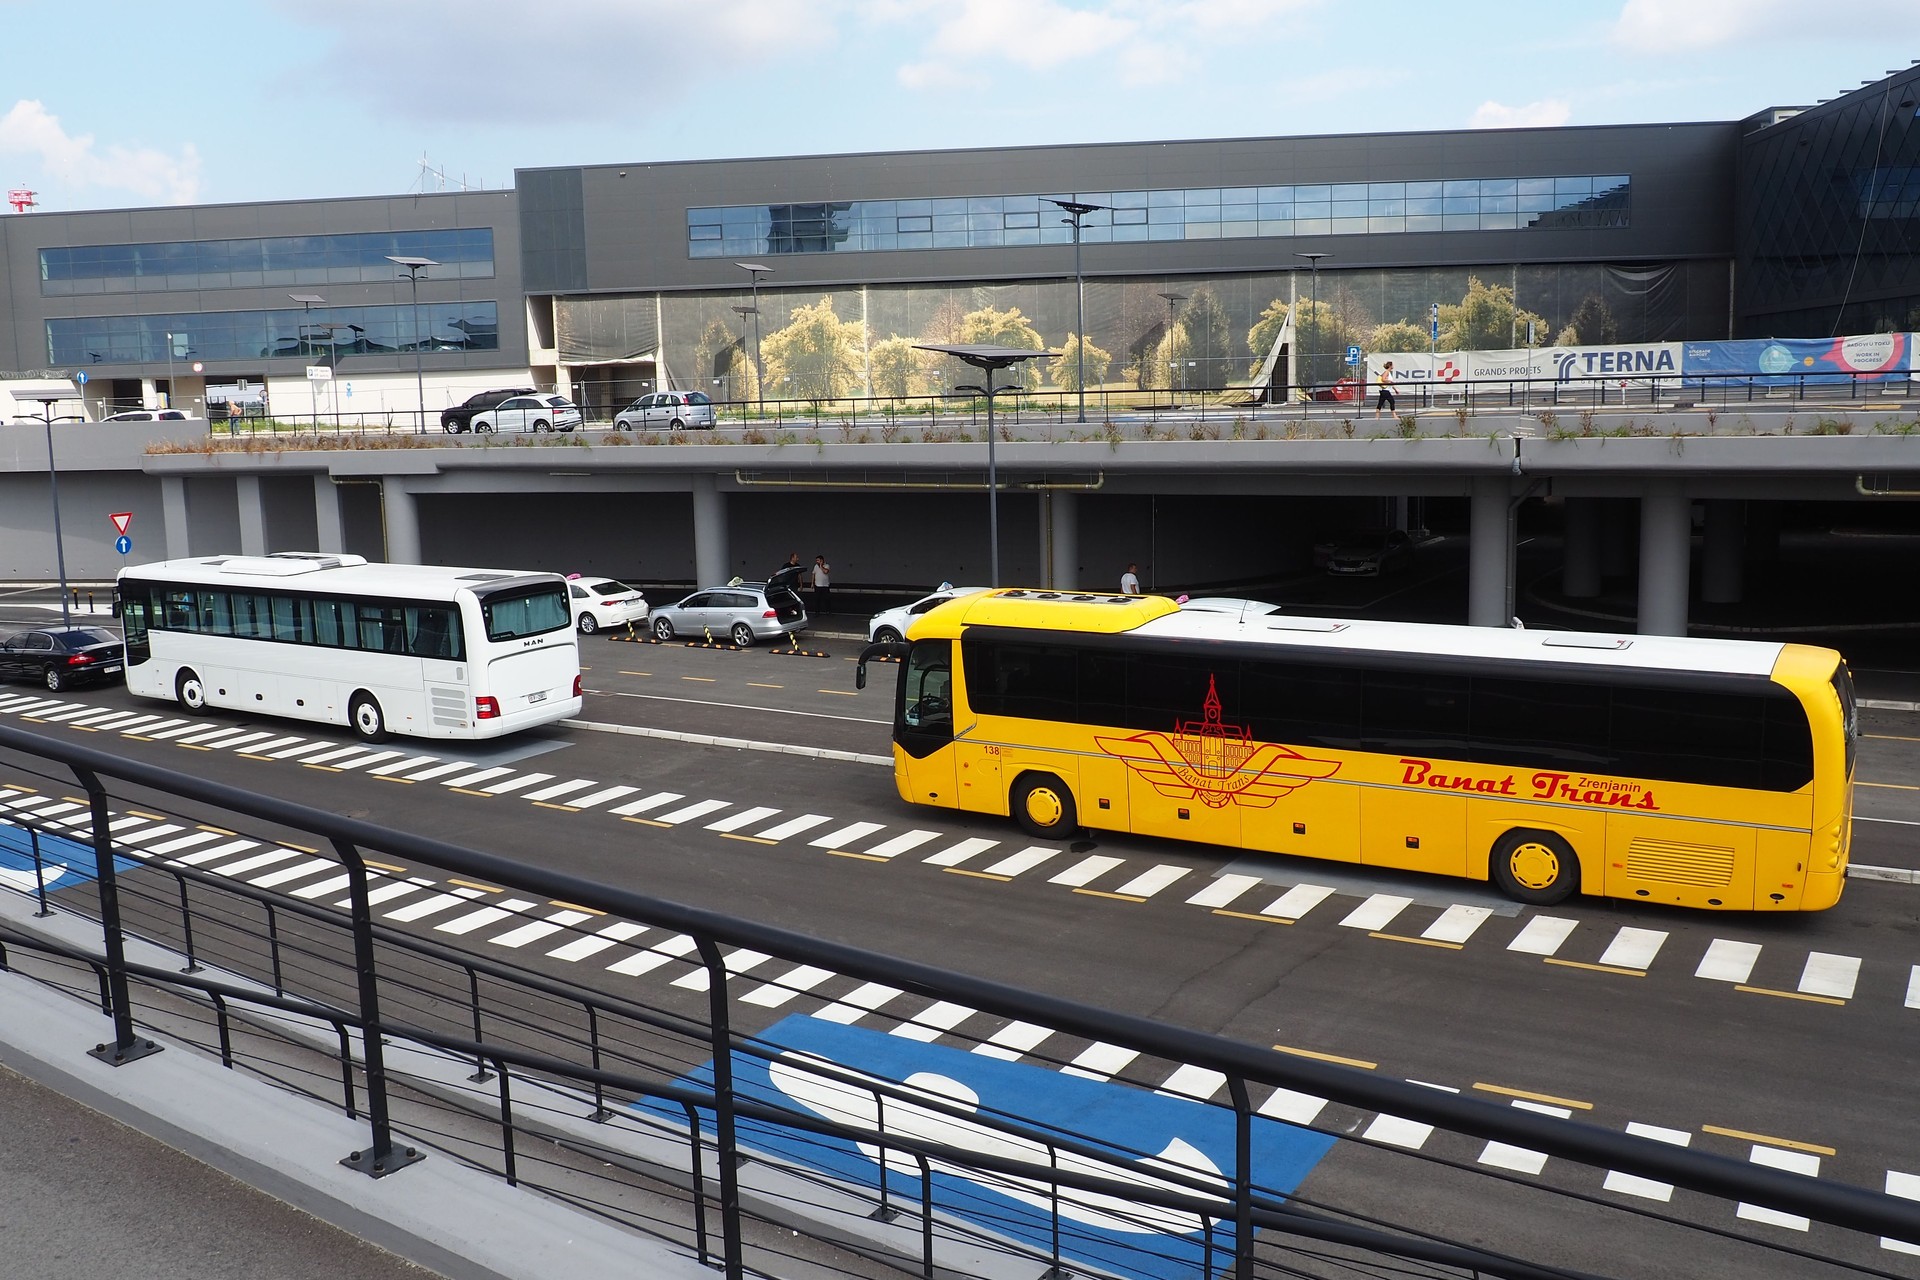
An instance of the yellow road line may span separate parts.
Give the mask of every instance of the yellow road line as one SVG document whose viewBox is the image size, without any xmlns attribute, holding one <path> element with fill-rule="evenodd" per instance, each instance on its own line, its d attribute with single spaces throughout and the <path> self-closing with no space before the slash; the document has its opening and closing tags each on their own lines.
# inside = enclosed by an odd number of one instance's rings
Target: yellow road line
<svg viewBox="0 0 1920 1280">
<path fill-rule="evenodd" d="M 777 845 L 777 841 L 762 837 L 730 832 L 721 832 L 720 835 L 724 838 L 770 846 Z M 840 853 L 836 849 L 828 852 Z"/>
<path fill-rule="evenodd" d="M 605 912 L 601 910 L 560 900 L 550 900 L 549 905 L 563 909 L 581 912 L 596 916 L 605 916 Z"/>
<path fill-rule="evenodd" d="M 413 785 L 414 780 L 393 775 L 371 775 L 376 777 L 378 780 L 409 785 Z"/>
<path fill-rule="evenodd" d="M 34 787 L 19 783 L 7 783 L 9 789 L 31 794 L 38 794 L 39 789 Z M 70 800 L 76 798 L 70 797 L 65 797 Z"/>
<path fill-rule="evenodd" d="M 1002 882 L 1010 881 L 1012 877 L 956 867 L 947 867 L 942 869 L 949 873 Z M 1145 901 L 1142 899 L 1133 899 L 1137 901 Z"/>
<path fill-rule="evenodd" d="M 1703 1125 L 1701 1127 L 1703 1132 L 1757 1143 L 1832 1157 L 1838 1153 L 1836 1148 L 1711 1125 Z"/>
<path fill-rule="evenodd" d="M 323 771 L 339 773 L 343 772 L 342 769 L 322 764 L 314 764 L 310 763 L 302 766 L 319 771 Z M 473 795 L 479 793 L 469 793 Z M 183 746 L 188 744 L 179 744 Z"/>
<path fill-rule="evenodd" d="M 499 887 L 477 882 L 468 881 L 457 878 L 449 878 L 448 883 L 461 887 L 473 889 L 488 893 L 500 893 L 504 891 Z"/>
<path fill-rule="evenodd" d="M 132 740 L 141 741 L 150 743 L 156 741 L 155 739 L 141 735 L 133 734 L 123 734 L 123 736 Z"/>
<path fill-rule="evenodd" d="M 635 671 L 621 670 L 617 673 L 624 675 L 640 677 L 650 677 L 651 673 L 647 672 Z"/>
<path fill-rule="evenodd" d="M 69 728 L 87 732 L 97 732 L 99 731 L 89 726 L 79 725 L 70 725 Z"/>
<path fill-rule="evenodd" d="M 1074 893 L 1136 903 L 1143 903 L 1148 900 L 1143 897 L 1084 888 L 1074 888 Z"/>
<path fill-rule="evenodd" d="M 833 856 L 876 862 L 886 862 L 891 860 L 880 856 L 844 850 L 831 849 L 826 851 Z M 760 838 L 741 836 L 733 836 L 732 838 L 740 839 L 755 840 Z M 777 842 L 769 840 L 763 840 L 759 842 L 771 845 Z"/>
<path fill-rule="evenodd" d="M 219 835 L 232 837 L 238 834 L 234 831 L 206 824 L 197 824 L 197 829 L 203 831 Z"/>
<path fill-rule="evenodd" d="M 234 755 L 244 758 L 271 763 L 273 761 L 271 757 L 245 752 L 238 752 Z"/>
<path fill-rule="evenodd" d="M 631 815 L 622 816 L 622 821 L 666 829 L 670 824 Z"/>
<path fill-rule="evenodd" d="M 1214 908 L 1212 914 L 1266 923 L 1289 925 L 1296 923 L 1294 919 L 1251 913 L 1235 911 L 1223 908 Z"/>
<path fill-rule="evenodd" d="M 1546 957 L 1543 961 L 1548 964 L 1627 976 L 1646 977 L 1645 971 L 1615 966 L 1611 966 Z"/>
<path fill-rule="evenodd" d="M 164 816 L 143 811 L 128 809 L 129 815 L 155 821 L 165 821 Z"/>
<path fill-rule="evenodd" d="M 713 683 L 717 682 L 717 678 L 690 676 L 684 675 L 680 677 L 683 681 Z"/>
<path fill-rule="evenodd" d="M 1377 1069 L 1378 1064 L 1374 1062 L 1349 1058 L 1331 1054 L 1277 1044 L 1272 1046 L 1274 1050 L 1296 1056 L 1369 1070 Z"/>
<path fill-rule="evenodd" d="M 280 847 L 294 850 L 305 854 L 317 856 L 319 853 L 319 849 L 282 841 L 278 842 Z"/>
<path fill-rule="evenodd" d="M 393 864 L 387 864 L 367 859 L 364 864 L 369 868 L 389 872 L 397 875 L 406 873 L 407 867 Z"/>
<path fill-rule="evenodd" d="M 1912 791 L 1920 791 L 1920 786 L 1908 784 L 1897 784 L 1862 781 L 1856 780 L 1856 786 L 1867 787 L 1882 789 L 1896 789 Z"/>
<path fill-rule="evenodd" d="M 462 794 L 490 799 L 494 797 L 488 793 L 467 788 L 459 787 L 453 787 L 449 790 Z"/>
<path fill-rule="evenodd" d="M 1376 931 L 1368 933 L 1370 938 L 1398 941 L 1413 944 L 1444 949 L 1463 950 L 1463 944 L 1455 942 L 1400 935 Z"/>
<path fill-rule="evenodd" d="M 579 812 L 577 808 L 567 805 L 541 801 L 532 801 L 533 804 L 537 806 L 570 813 Z"/>
<path fill-rule="evenodd" d="M 837 696 L 859 696 L 856 691 L 832 689 L 820 689 L 815 692 Z"/>
<path fill-rule="evenodd" d="M 191 749 L 211 752 L 212 748 L 195 744 L 182 742 L 184 743 L 176 743 L 175 745 Z M 311 767 L 325 767 L 323 766 L 308 766 Z"/>
<path fill-rule="evenodd" d="M 1822 1003 L 1837 1006 L 1843 1006 L 1847 1003 L 1843 999 L 1800 992 L 1789 991 L 1744 985 L 1736 985 L 1734 990 L 1747 993 L 1767 995 L 1809 1002 Z"/>
<path fill-rule="evenodd" d="M 1878 734 L 1862 734 L 1862 738 L 1877 740 L 1910 741 L 1909 742 L 1920 741 L 1920 737 L 1904 735 Z"/>
<path fill-rule="evenodd" d="M 1503 1096 L 1584 1110 L 1593 1110 L 1592 1103 L 1506 1087 L 1477 1081 L 1472 1087 L 1477 1090 L 1488 1092 Z"/>
<path fill-rule="evenodd" d="M 746 682 L 749 687 L 755 687 L 771 689 L 783 689 L 784 685 L 759 682 Z"/>
</svg>

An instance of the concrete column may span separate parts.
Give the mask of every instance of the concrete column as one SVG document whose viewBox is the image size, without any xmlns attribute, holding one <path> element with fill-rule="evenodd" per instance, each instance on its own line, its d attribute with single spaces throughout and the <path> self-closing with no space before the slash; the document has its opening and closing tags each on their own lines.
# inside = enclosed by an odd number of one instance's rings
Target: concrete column
<svg viewBox="0 0 1920 1280">
<path fill-rule="evenodd" d="M 260 477 L 256 475 L 240 475 L 235 478 L 236 499 L 240 537 L 240 554 L 247 556 L 265 556 L 268 552 Z"/>
<path fill-rule="evenodd" d="M 1631 575 L 1634 567 L 1634 525 L 1637 515 L 1633 499 L 1602 499 L 1600 567 L 1603 578 L 1620 579 Z"/>
<path fill-rule="evenodd" d="M 712 475 L 695 475 L 692 492 L 695 585 L 707 585 L 726 582 L 733 576 L 729 570 L 730 554 L 727 532 L 726 496 L 717 491 Z"/>
<path fill-rule="evenodd" d="M 1390 527 L 1394 529 L 1405 530 L 1409 528 L 1409 498 L 1402 496 L 1395 496 L 1389 500 L 1391 509 L 1390 518 Z"/>
<path fill-rule="evenodd" d="M 189 514 L 185 477 L 163 476 L 161 480 L 164 532 L 166 548 L 164 558 L 169 559 L 185 558 L 191 555 L 189 532 Z"/>
<path fill-rule="evenodd" d="M 1569 598 L 1585 599 L 1597 597 L 1601 590 L 1601 547 L 1603 523 L 1603 508 L 1601 500 L 1588 498 L 1567 499 L 1564 505 L 1564 529 L 1562 591 Z"/>
<path fill-rule="evenodd" d="M 1043 525 L 1043 543 L 1048 549 L 1047 586 L 1054 590 L 1069 591 L 1077 590 L 1079 581 L 1078 556 L 1078 512 L 1079 494 L 1067 491 L 1055 491 L 1042 496 Z"/>
<path fill-rule="evenodd" d="M 316 520 L 316 550 L 329 553 L 340 553 L 345 551 L 344 526 L 337 487 L 328 473 L 314 477 L 314 496 Z"/>
<path fill-rule="evenodd" d="M 1651 480 L 1639 501 L 1641 510 L 1637 632 L 1650 635 L 1686 635 L 1691 543 L 1689 501 L 1676 480 Z"/>
<path fill-rule="evenodd" d="M 1721 499 L 1705 502 L 1705 518 L 1701 591 L 1703 602 L 1721 604 L 1741 602 L 1744 595 L 1745 523 L 1745 502 L 1733 499 Z"/>
<path fill-rule="evenodd" d="M 1508 580 L 1510 570 L 1509 487 L 1505 478 L 1482 478 L 1473 480 L 1470 513 L 1468 623 L 1475 626 L 1506 627 L 1510 624 Z"/>
<path fill-rule="evenodd" d="M 158 400 L 157 379 L 151 378 L 141 378 L 141 407 L 152 408 L 160 407 Z"/>
<path fill-rule="evenodd" d="M 389 563 L 421 564 L 420 534 L 416 500 L 402 479 L 388 476 L 381 482 L 386 558 Z"/>
</svg>

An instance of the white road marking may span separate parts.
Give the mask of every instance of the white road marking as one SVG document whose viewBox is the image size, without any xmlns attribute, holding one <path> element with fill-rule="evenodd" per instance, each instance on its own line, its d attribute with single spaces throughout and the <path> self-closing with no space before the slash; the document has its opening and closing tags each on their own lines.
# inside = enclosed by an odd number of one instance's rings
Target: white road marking
<svg viewBox="0 0 1920 1280">
<path fill-rule="evenodd" d="M 220 859 L 234 853 L 256 848 L 257 842 L 249 839 L 239 838 L 217 846 L 199 851 L 173 860 L 177 865 L 190 866 L 197 866 Z"/>
<path fill-rule="evenodd" d="M 741 997 L 743 1003 L 766 1008 L 777 1008 L 799 995 L 810 990 L 821 982 L 833 976 L 833 971 L 819 967 L 802 965 L 776 979 L 772 980 Z"/>
<path fill-rule="evenodd" d="M 213 874 L 235 878 L 303 856 L 301 852 L 281 846 L 275 846 L 232 863 L 211 868 Z"/>
<path fill-rule="evenodd" d="M 1223 908 L 1247 891 L 1264 882 L 1257 876 L 1238 874 L 1230 874 L 1217 877 L 1211 884 L 1186 900 L 1188 904 L 1210 908 Z"/>
<path fill-rule="evenodd" d="M 656 820 L 669 825 L 680 825 L 700 818 L 731 806 L 729 801 L 707 799 L 694 802 L 661 815 Z"/>
<path fill-rule="evenodd" d="M 977 1012 L 970 1007 L 952 1002 L 941 1001 L 936 1003 L 893 1028 L 889 1034 L 920 1042 L 931 1042 Z"/>
<path fill-rule="evenodd" d="M 1814 1177 L 1818 1177 L 1820 1158 L 1810 1153 L 1784 1150 L 1767 1146 L 1753 1145 L 1750 1158 L 1752 1163 Z M 1804 1232 L 1809 1230 L 1811 1222 L 1805 1217 L 1789 1214 L 1771 1208 L 1740 1202 L 1735 1213 L 1739 1218 Z"/>
<path fill-rule="evenodd" d="M 612 946 L 629 940 L 647 931 L 645 927 L 629 922 L 620 921 L 611 924 L 588 937 L 578 939 L 546 953 L 549 957 L 568 962 L 578 962 Z"/>
<path fill-rule="evenodd" d="M 1155 1092 L 1162 1095 L 1205 1101 L 1210 1100 L 1226 1082 L 1225 1074 L 1211 1069 L 1185 1064 L 1176 1069 Z"/>
<path fill-rule="evenodd" d="M 499 778 L 512 772 L 508 767 L 489 767 L 449 778 L 442 779 L 443 784 L 452 787 L 462 787 L 471 788 L 476 784 Z"/>
<path fill-rule="evenodd" d="M 410 923 L 453 907 L 481 896 L 481 890 L 458 888 L 448 892 L 437 893 L 386 914 L 386 918 L 404 923 Z"/>
<path fill-rule="evenodd" d="M 1920 1201 L 1920 1176 L 1903 1172 L 1889 1170 L 1886 1175 L 1885 1194 Z M 1920 1255 L 1920 1244 L 1886 1237 L 1882 1237 L 1880 1243 L 1883 1248 L 1903 1254 Z"/>
<path fill-rule="evenodd" d="M 405 775 L 408 781 L 417 782 L 432 780 L 453 773 L 474 768 L 473 761 L 457 761 L 438 765 L 418 772 Z"/>
<path fill-rule="evenodd" d="M 502 795 L 509 794 L 539 783 L 551 780 L 554 775 L 539 773 L 520 775 L 504 779 L 494 784 L 481 788 L 485 793 L 491 795 Z M 456 782 L 448 785 L 460 785 Z"/>
<path fill-rule="evenodd" d="M 728 977 L 747 973 L 773 958 L 770 954 L 743 948 L 723 957 L 722 962 Z M 699 967 L 673 981 L 671 985 L 685 989 L 704 992 L 710 989 L 711 976 L 705 967 Z"/>
<path fill-rule="evenodd" d="M 1610 1171 L 1602 1185 L 1607 1190 L 1654 1200 L 1664 1203 L 1670 1201 L 1674 1188 L 1671 1184 L 1617 1171 Z M 1626 1132 L 1631 1135 L 1652 1139 L 1683 1147 L 1690 1145 L 1691 1133 L 1637 1122 L 1628 1122 Z"/>
<path fill-rule="evenodd" d="M 694 952 L 698 945 L 697 940 L 686 934 L 677 934 L 606 967 L 607 971 L 630 976 L 639 976 Z"/>
<path fill-rule="evenodd" d="M 875 1011 L 903 993 L 900 989 L 874 982 L 867 982 L 833 1004 L 813 1015 L 823 1020 L 844 1024 L 851 1024 L 867 1014 Z"/>
<path fill-rule="evenodd" d="M 705 829 L 726 833 L 736 832 L 742 827 L 751 825 L 773 816 L 781 811 L 776 808 L 762 806 L 748 809 L 732 814 L 707 825 Z"/>
<path fill-rule="evenodd" d="M 682 793 L 658 792 L 638 800 L 629 802 L 608 811 L 618 816 L 628 816 L 637 815 L 684 798 Z"/>
<path fill-rule="evenodd" d="M 1704 979 L 1741 984 L 1748 982 L 1762 949 L 1760 944 L 1723 939 L 1716 939 L 1710 944 L 1694 975 Z"/>
<path fill-rule="evenodd" d="M 1450 907 L 1420 935 L 1426 939 L 1462 944 L 1466 943 L 1491 915 L 1491 908 L 1455 904 Z"/>
<path fill-rule="evenodd" d="M 1667 932 L 1629 927 L 1623 927 L 1600 957 L 1599 964 L 1645 971 L 1650 965 L 1668 936 Z"/>
<path fill-rule="evenodd" d="M 997 846 L 999 841 L 985 838 L 975 837 L 966 839 L 947 849 L 932 855 L 923 860 L 926 865 L 946 867 L 957 866 L 979 853 Z"/>
<path fill-rule="evenodd" d="M 797 816 L 764 831 L 754 833 L 760 838 L 777 842 L 812 829 L 830 820 L 826 815 L 805 814 Z"/>
<path fill-rule="evenodd" d="M 910 830 L 862 851 L 864 857 L 890 859 L 912 851 L 941 835 L 938 831 Z"/>
<path fill-rule="evenodd" d="M 337 869 L 340 864 L 328 858 L 314 858 L 248 882 L 254 887 L 264 889 L 273 888 L 314 874 L 319 871 Z"/>
<path fill-rule="evenodd" d="M 1577 927 L 1577 921 L 1561 918 L 1540 916 L 1532 918 L 1508 946 L 1509 950 L 1548 957 L 1553 955 Z"/>
<path fill-rule="evenodd" d="M 538 904 L 525 900 L 509 899 L 435 925 L 435 931 L 461 936 L 511 917 L 517 916 Z"/>
<path fill-rule="evenodd" d="M 1038 846 L 1032 846 L 983 868 L 985 874 L 1017 877 L 1059 855 L 1059 850 Z"/>
<path fill-rule="evenodd" d="M 322 750 L 327 744 L 319 742 L 309 742 L 303 741 L 296 745 L 269 753 L 271 759 L 291 759 Z"/>
<path fill-rule="evenodd" d="M 364 770 L 369 776 L 389 777 L 431 762 L 437 761 L 438 757 L 427 755 L 407 757 Z"/>
<path fill-rule="evenodd" d="M 1122 858 L 1105 855 L 1092 855 L 1048 879 L 1048 883 L 1077 888 L 1082 887 L 1124 863 Z"/>
<path fill-rule="evenodd" d="M 1152 897 L 1190 873 L 1191 868 L 1161 863 L 1122 885 L 1114 892 L 1124 895 L 1140 897 Z"/>
<path fill-rule="evenodd" d="M 1258 914 L 1282 918 L 1297 919 L 1302 917 L 1335 892 L 1332 887 L 1309 884 L 1301 884 L 1293 887 Z"/>
<path fill-rule="evenodd" d="M 1798 988 L 1801 993 L 1851 1000 L 1856 986 L 1861 963 L 1859 958 L 1812 951 L 1808 957 Z"/>
<path fill-rule="evenodd" d="M 1107 1080 L 1130 1064 L 1139 1054 L 1138 1050 L 1102 1042 L 1095 1042 L 1081 1053 L 1068 1065 L 1060 1069 L 1061 1073 L 1096 1080 Z"/>
<path fill-rule="evenodd" d="M 152 847 L 147 851 L 151 856 L 162 857 L 230 837 L 230 833 L 199 831 Z"/>
<path fill-rule="evenodd" d="M 1259 1114 L 1270 1118 L 1304 1126 L 1312 1124 L 1326 1104 L 1326 1099 L 1280 1087 L 1276 1087 L 1271 1095 L 1256 1109 Z"/>
<path fill-rule="evenodd" d="M 1412 902 L 1409 898 L 1385 894 L 1373 894 L 1339 922 L 1340 926 L 1373 931 L 1384 929 Z"/>
<path fill-rule="evenodd" d="M 823 849 L 840 848 L 859 840 L 881 829 L 883 824 L 863 821 L 849 824 L 810 841 L 808 846 Z"/>
<path fill-rule="evenodd" d="M 590 913 L 570 910 L 562 910 L 540 921 L 533 921 L 502 934 L 486 939 L 489 943 L 511 949 L 516 949 L 540 940 L 594 918 Z"/>
<path fill-rule="evenodd" d="M 528 794 L 525 798 L 531 801 L 549 802 L 558 798 L 596 785 L 592 780 L 577 779 L 572 781 L 558 784 Z"/>
<path fill-rule="evenodd" d="M 592 808 L 618 798 L 634 793 L 639 788 L 623 785 L 617 785 L 604 788 L 589 795 L 568 802 L 571 807 L 578 809 Z"/>
<path fill-rule="evenodd" d="M 1532 1175 L 1538 1175 L 1544 1167 L 1548 1156 L 1544 1153 L 1495 1141 L 1489 1141 L 1478 1158 L 1479 1163 Z M 1571 1119 L 1571 1109 L 1516 1099 L 1511 1104 L 1515 1107 L 1565 1119 Z"/>
<path fill-rule="evenodd" d="M 1051 1028 L 1015 1020 L 998 1031 L 985 1042 L 975 1046 L 972 1052 L 985 1056 L 1012 1061 L 1029 1052 L 1054 1034 Z"/>
</svg>

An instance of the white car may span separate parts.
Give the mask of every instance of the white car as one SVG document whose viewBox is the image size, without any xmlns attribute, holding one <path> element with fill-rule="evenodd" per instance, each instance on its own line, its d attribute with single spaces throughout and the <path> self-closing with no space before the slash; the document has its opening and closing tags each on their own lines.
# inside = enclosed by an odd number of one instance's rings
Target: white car
<svg viewBox="0 0 1920 1280">
<path fill-rule="evenodd" d="M 716 425 L 715 411 L 710 398 L 702 392 L 667 391 L 639 397 L 615 417 L 615 428 L 624 431 L 663 428 L 670 430 L 689 428 L 711 429 Z"/>
<path fill-rule="evenodd" d="M 901 641 L 914 618 L 951 599 L 988 590 L 982 587 L 956 587 L 949 584 L 944 584 L 932 593 L 914 602 L 878 613 L 870 619 L 868 637 L 871 643 L 889 643 Z"/>
<path fill-rule="evenodd" d="M 578 408 L 564 397 L 552 394 L 535 393 L 510 397 L 491 409 L 485 409 L 473 415 L 472 430 L 481 433 L 502 430 L 538 431 L 547 430 L 570 432 L 582 425 L 582 416 Z"/>
<path fill-rule="evenodd" d="M 643 593 L 617 580 L 597 578 L 588 579 L 575 576 L 568 583 L 575 623 L 580 634 L 592 634 L 603 629 L 632 625 L 643 626 L 649 617 L 649 607 Z"/>
</svg>

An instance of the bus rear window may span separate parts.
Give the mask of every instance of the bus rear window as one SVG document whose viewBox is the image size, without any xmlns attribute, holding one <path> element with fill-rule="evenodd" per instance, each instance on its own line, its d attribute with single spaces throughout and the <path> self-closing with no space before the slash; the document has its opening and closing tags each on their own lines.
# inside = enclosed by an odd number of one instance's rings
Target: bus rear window
<svg viewBox="0 0 1920 1280">
<path fill-rule="evenodd" d="M 562 584 L 499 593 L 483 597 L 481 607 L 488 641 L 499 642 L 570 628 L 573 621 L 566 591 Z"/>
</svg>

